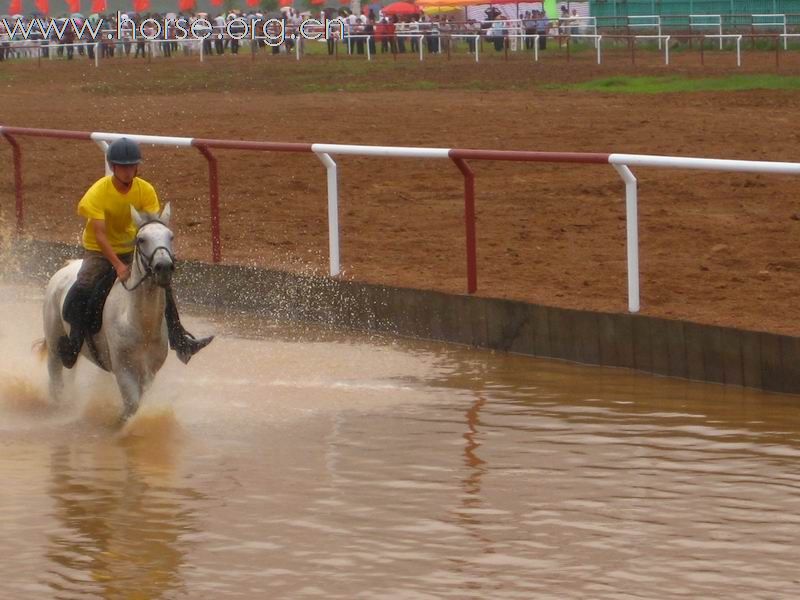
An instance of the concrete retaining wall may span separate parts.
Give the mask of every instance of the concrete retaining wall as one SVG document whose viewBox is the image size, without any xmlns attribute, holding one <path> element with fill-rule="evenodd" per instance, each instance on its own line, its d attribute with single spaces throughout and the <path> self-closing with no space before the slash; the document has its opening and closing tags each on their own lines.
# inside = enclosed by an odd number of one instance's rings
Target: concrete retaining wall
<svg viewBox="0 0 800 600">
<path fill-rule="evenodd" d="M 278 320 L 301 320 L 333 326 L 394 333 L 398 335 L 445 341 L 535 356 L 563 359 L 588 364 L 629 368 L 650 373 L 792 393 L 800 393 L 800 338 L 628 314 L 610 314 L 542 306 L 513 301 L 338 281 L 323 277 L 311 277 L 250 267 L 182 262 L 175 276 L 178 298 L 213 307 L 253 311 Z M 66 258 L 80 256 L 77 246 L 28 241 L 18 269 L 42 282 L 58 269 Z"/>
</svg>

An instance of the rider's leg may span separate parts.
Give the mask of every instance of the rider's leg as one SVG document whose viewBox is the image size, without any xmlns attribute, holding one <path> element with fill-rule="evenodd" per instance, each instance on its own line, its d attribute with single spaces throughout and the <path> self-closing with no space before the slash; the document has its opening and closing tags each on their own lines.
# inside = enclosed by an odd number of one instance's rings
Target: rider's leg
<svg viewBox="0 0 800 600">
<path fill-rule="evenodd" d="M 166 305 L 165 314 L 167 325 L 170 348 L 176 351 L 178 357 L 184 364 L 188 363 L 192 356 L 206 346 L 213 340 L 214 336 L 205 337 L 197 339 L 184 329 L 180 321 L 177 307 L 171 287 L 166 287 Z"/>
<path fill-rule="evenodd" d="M 69 336 L 62 336 L 58 343 L 58 352 L 66 369 L 74 366 L 81 349 L 88 324 L 89 304 L 96 282 L 105 276 L 109 270 L 113 270 L 111 263 L 99 252 L 86 251 L 83 258 L 83 263 L 76 280 L 65 298 L 62 315 L 65 321 L 70 324 L 70 331 Z"/>
</svg>

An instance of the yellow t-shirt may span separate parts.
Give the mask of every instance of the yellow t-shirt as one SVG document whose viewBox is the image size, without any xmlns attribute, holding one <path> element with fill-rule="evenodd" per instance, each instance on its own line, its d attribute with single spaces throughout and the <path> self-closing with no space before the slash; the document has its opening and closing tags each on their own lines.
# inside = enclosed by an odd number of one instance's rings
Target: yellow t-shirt
<svg viewBox="0 0 800 600">
<path fill-rule="evenodd" d="M 105 220 L 107 238 L 116 254 L 132 253 L 136 232 L 136 228 L 130 213 L 130 205 L 141 211 L 157 214 L 160 209 L 158 197 L 152 185 L 136 176 L 129 191 L 125 194 L 120 193 L 113 184 L 111 176 L 106 176 L 94 183 L 85 194 L 78 204 L 78 214 L 86 218 L 87 222 L 82 238 L 84 249 L 95 251 L 102 251 L 96 240 L 93 228 L 89 225 L 89 219 Z"/>
</svg>

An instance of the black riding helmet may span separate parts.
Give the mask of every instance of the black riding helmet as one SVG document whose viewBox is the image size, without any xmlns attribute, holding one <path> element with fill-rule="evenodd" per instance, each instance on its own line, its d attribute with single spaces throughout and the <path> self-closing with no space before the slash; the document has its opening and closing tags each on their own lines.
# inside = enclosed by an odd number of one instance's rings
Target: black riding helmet
<svg viewBox="0 0 800 600">
<path fill-rule="evenodd" d="M 115 164 L 120 165 L 133 165 L 137 164 L 142 160 L 141 153 L 139 146 L 136 142 L 128 138 L 122 137 L 110 144 L 107 151 L 107 162 L 111 165 Z"/>
</svg>

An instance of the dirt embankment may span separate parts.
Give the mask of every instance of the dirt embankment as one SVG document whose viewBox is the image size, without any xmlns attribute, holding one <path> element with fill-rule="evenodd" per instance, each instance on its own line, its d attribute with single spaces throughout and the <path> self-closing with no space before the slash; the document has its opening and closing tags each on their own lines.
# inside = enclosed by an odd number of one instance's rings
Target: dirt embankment
<svg viewBox="0 0 800 600">
<path fill-rule="evenodd" d="M 107 63 L 97 71 L 82 63 L 11 64 L 0 68 L 0 122 L 8 125 L 227 138 L 452 147 L 640 153 L 786 161 L 798 160 L 800 94 L 776 91 L 647 95 L 612 95 L 549 89 L 544 86 L 628 73 L 723 75 L 735 70 L 729 55 L 712 56 L 704 69 L 689 65 L 665 69 L 654 54 L 634 69 L 623 58 L 599 68 L 587 58 L 570 63 L 487 60 L 477 65 L 467 60 L 387 61 L 372 71 L 311 60 L 303 63 L 223 57 L 201 65 L 193 60 Z M 640 225 L 642 313 L 800 335 L 800 313 L 794 309 L 800 288 L 800 201 L 795 177 L 636 169 L 640 184 Z M 476 162 L 479 294 L 553 305 L 611 311 L 627 310 L 624 185 L 611 167 Z M 461 175 L 451 163 L 342 157 L 340 163 L 342 262 L 346 278 L 463 293 L 466 286 Z M 218 152 L 222 187 L 224 261 L 324 272 L 327 267 L 327 219 L 324 169 L 313 156 Z M 92 143 L 24 139 L 26 232 L 44 239 L 76 242 L 81 224 L 73 209 L 83 191 L 102 173 L 102 156 Z M 173 206 L 180 256 L 210 260 L 206 161 L 195 151 L 147 147 L 141 172 Z M 0 214 L 7 223 L 13 218 L 13 178 L 10 147 L 0 144 Z M 747 70 L 774 70 L 773 56 L 755 54 L 746 60 Z"/>
</svg>

